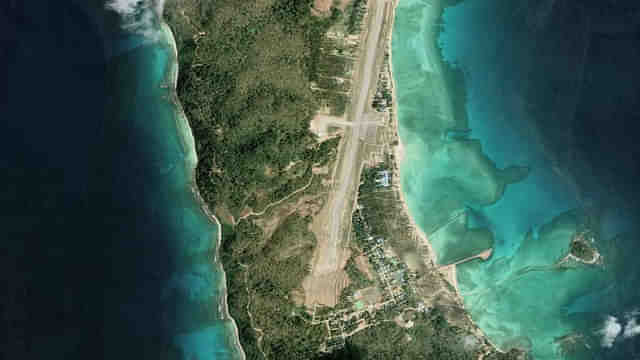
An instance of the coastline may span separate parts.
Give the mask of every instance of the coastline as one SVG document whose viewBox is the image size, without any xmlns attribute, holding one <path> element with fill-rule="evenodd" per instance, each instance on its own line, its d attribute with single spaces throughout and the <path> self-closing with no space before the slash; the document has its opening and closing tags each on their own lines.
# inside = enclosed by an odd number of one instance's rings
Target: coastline
<svg viewBox="0 0 640 360">
<path fill-rule="evenodd" d="M 405 155 L 405 148 L 399 130 L 399 124 L 397 114 L 398 104 L 396 92 L 397 86 L 393 73 L 393 62 L 392 47 L 393 27 L 395 20 L 395 14 L 396 8 L 401 0 L 392 0 L 391 4 L 390 19 L 390 30 L 387 39 L 387 45 L 389 57 L 389 65 L 388 70 L 391 83 L 391 89 L 392 103 L 395 109 L 390 114 L 390 121 L 391 125 L 394 130 L 398 140 L 398 144 L 393 147 L 394 161 L 394 165 L 399 171 L 403 164 Z M 429 260 L 433 266 L 437 266 L 436 255 L 432 246 L 423 230 L 418 226 L 409 210 L 408 203 L 402 188 L 402 182 L 400 182 L 398 188 L 399 194 L 403 209 L 409 220 L 411 226 L 420 240 L 426 245 L 429 251 Z"/>
<path fill-rule="evenodd" d="M 410 222 L 410 225 L 418 238 L 427 248 L 429 252 L 428 257 L 424 260 L 428 260 L 431 264 L 454 288 L 456 297 L 464 310 L 464 304 L 462 296 L 458 286 L 456 266 L 461 263 L 480 258 L 484 261 L 491 256 L 493 249 L 491 248 L 470 257 L 446 266 L 438 266 L 436 253 L 425 232 L 419 227 L 411 213 L 408 204 L 405 193 L 402 188 L 402 180 L 396 190 L 398 191 L 403 210 Z M 399 108 L 396 91 L 397 85 L 393 73 L 393 67 L 392 42 L 396 8 L 401 0 L 392 0 L 390 14 L 390 30 L 386 39 L 389 57 L 389 62 L 388 71 L 391 84 L 392 108 L 393 109 L 390 113 L 390 124 L 394 132 L 397 139 L 397 145 L 392 146 L 394 158 L 394 166 L 399 172 L 405 161 L 405 147 L 399 128 L 399 121 L 397 113 Z M 502 353 L 506 353 L 490 340 L 465 309 L 465 316 L 477 332 L 482 341 L 489 346 L 489 349 L 485 348 L 480 352 L 478 359 L 482 359 L 493 350 Z"/>
<path fill-rule="evenodd" d="M 177 95 L 177 86 L 179 66 L 178 57 L 178 53 L 175 38 L 171 29 L 165 21 L 161 18 L 161 27 L 168 43 L 173 50 L 173 57 L 171 60 L 171 87 L 168 89 L 171 94 L 171 101 L 175 104 L 177 126 L 180 130 L 180 136 L 184 146 L 190 153 L 187 161 L 190 168 L 190 189 L 195 199 L 199 204 L 202 211 L 212 223 L 217 226 L 216 246 L 213 261 L 217 268 L 218 272 L 222 275 L 220 280 L 222 293 L 220 297 L 221 302 L 218 305 L 218 311 L 223 321 L 230 321 L 234 335 L 232 340 L 235 352 L 240 355 L 240 359 L 245 360 L 246 355 L 240 343 L 238 327 L 235 321 L 229 314 L 227 299 L 226 273 L 218 259 L 222 238 L 222 227 L 218 219 L 209 209 L 206 203 L 200 194 L 195 179 L 195 171 L 197 164 L 197 155 L 195 151 L 195 145 L 192 131 Z"/>
<path fill-rule="evenodd" d="M 168 25 L 162 20 L 162 28 L 166 35 L 169 44 L 172 48 L 174 55 L 170 77 L 167 82 L 171 84 L 167 86 L 170 92 L 170 100 L 176 105 L 176 125 L 180 130 L 183 144 L 188 151 L 187 157 L 191 173 L 190 190 L 199 203 L 202 211 L 206 214 L 210 221 L 218 226 L 216 250 L 213 259 L 214 263 L 218 261 L 218 252 L 220 248 L 222 231 L 219 220 L 210 210 L 200 194 L 194 177 L 197 160 L 192 132 L 177 95 L 176 89 L 178 78 L 178 54 L 173 33 Z M 405 159 L 405 147 L 399 132 L 399 121 L 397 117 L 398 103 L 396 93 L 397 85 L 393 76 L 392 41 L 395 18 L 395 12 L 400 0 L 390 0 L 389 5 L 389 31 L 386 40 L 389 57 L 389 65 L 388 69 L 391 86 L 393 109 L 390 113 L 390 124 L 398 140 L 397 145 L 392 147 L 394 158 L 394 168 L 400 169 Z M 457 285 L 455 264 L 443 267 L 438 267 L 436 253 L 426 234 L 417 224 L 409 209 L 407 200 L 400 181 L 397 189 L 403 210 L 410 222 L 410 226 L 422 244 L 426 246 L 429 252 L 425 260 L 441 273 L 447 267 L 445 279 L 454 287 L 456 296 L 462 306 L 462 298 Z M 230 320 L 234 333 L 233 344 L 243 360 L 247 358 L 240 343 L 238 329 L 236 322 L 229 314 L 227 300 L 226 275 L 221 263 L 217 263 L 217 267 L 222 275 L 221 280 L 222 295 L 218 307 L 222 320 Z M 483 342 L 489 344 L 492 348 L 501 352 L 494 344 L 490 342 L 467 312 L 466 317 L 478 332 Z M 483 257 L 484 252 L 464 260 L 470 260 L 477 257 Z"/>
</svg>

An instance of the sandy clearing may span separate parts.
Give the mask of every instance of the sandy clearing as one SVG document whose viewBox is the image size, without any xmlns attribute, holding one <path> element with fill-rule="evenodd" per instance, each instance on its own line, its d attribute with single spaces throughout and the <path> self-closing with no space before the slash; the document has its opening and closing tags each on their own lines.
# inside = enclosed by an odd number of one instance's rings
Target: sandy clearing
<svg viewBox="0 0 640 360">
<path fill-rule="evenodd" d="M 310 121 L 310 131 L 319 137 L 318 141 L 323 141 L 336 134 L 329 134 L 329 127 L 338 127 L 342 128 L 351 127 L 355 125 L 368 125 L 379 126 L 383 125 L 383 119 L 375 114 L 366 114 L 366 120 L 357 123 L 346 121 L 344 117 L 338 117 L 320 114 L 318 114 Z"/>
<path fill-rule="evenodd" d="M 333 0 L 315 0 L 313 8 L 318 11 L 323 13 L 329 11 L 333 2 Z"/>
</svg>

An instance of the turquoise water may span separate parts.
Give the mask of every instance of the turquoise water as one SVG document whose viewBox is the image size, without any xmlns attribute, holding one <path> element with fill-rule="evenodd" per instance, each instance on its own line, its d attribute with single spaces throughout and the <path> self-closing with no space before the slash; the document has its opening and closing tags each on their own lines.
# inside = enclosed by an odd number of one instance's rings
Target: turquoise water
<svg viewBox="0 0 640 360">
<path fill-rule="evenodd" d="M 112 73 L 110 78 L 118 87 L 118 94 L 110 108 L 118 113 L 114 116 L 126 124 L 113 132 L 124 132 L 125 141 L 137 144 L 141 159 L 129 159 L 145 161 L 138 166 L 141 197 L 146 199 L 155 222 L 161 223 L 162 237 L 166 243 L 167 260 L 160 272 L 164 274 L 157 295 L 161 310 L 155 315 L 162 319 L 162 330 L 170 342 L 170 346 L 184 359 L 237 359 L 242 355 L 236 346 L 235 325 L 225 312 L 225 280 L 222 267 L 215 257 L 220 226 L 208 216 L 192 191 L 194 184 L 193 174 L 197 161 L 192 135 L 173 89 L 176 61 L 171 44 L 173 40 L 170 31 L 163 31 L 156 22 L 153 27 L 154 39 L 129 33 L 115 46 L 110 66 Z M 130 311 L 134 313 L 143 304 L 131 305 Z M 148 271 L 157 271 L 151 266 Z"/>
<path fill-rule="evenodd" d="M 169 230 L 174 232 L 175 267 L 162 293 L 162 299 L 175 306 L 175 310 L 168 306 L 166 327 L 173 332 L 175 344 L 181 350 L 183 359 L 229 359 L 238 358 L 240 354 L 234 346 L 234 323 L 224 314 L 225 290 L 224 276 L 221 266 L 214 258 L 216 251 L 219 225 L 210 220 L 192 193 L 193 173 L 197 159 L 189 127 L 175 100 L 175 94 L 165 87 L 170 83 L 170 75 L 176 60 L 167 42 L 172 40 L 162 38 L 160 41 L 131 50 L 120 60 L 126 62 L 133 60 L 138 66 L 136 93 L 145 95 L 138 97 L 145 105 L 136 102 L 134 118 L 140 120 L 135 126 L 144 126 L 148 132 L 151 155 L 157 162 L 152 165 L 162 177 L 164 191 L 153 194 L 158 202 L 158 211 L 166 219 Z M 146 69 L 148 76 L 140 75 Z"/>
<path fill-rule="evenodd" d="M 412 215 L 433 244 L 439 264 L 448 264 L 488 248 L 495 250 L 488 262 L 475 261 L 458 266 L 458 280 L 466 308 L 490 340 L 502 348 L 518 347 L 529 350 L 535 359 L 609 359 L 628 358 L 637 351 L 635 320 L 640 284 L 640 270 L 634 259 L 637 209 L 622 202 L 622 196 L 603 186 L 605 176 L 585 163 L 567 161 L 565 121 L 581 111 L 580 93 L 571 93 L 584 81 L 580 69 L 589 68 L 588 41 L 583 37 L 570 38 L 569 34 L 582 34 L 589 24 L 578 16 L 562 31 L 547 31 L 568 11 L 549 2 L 472 0 L 443 2 L 426 0 L 401 0 L 397 8 L 393 39 L 393 69 L 397 87 L 399 128 L 406 153 L 400 178 Z M 554 265 L 567 254 L 571 236 L 587 222 L 598 234 L 596 246 L 604 259 L 604 265 L 561 269 Z M 579 340 L 572 344 L 560 338 L 574 334 Z M 562 83 L 555 89 L 540 90 L 552 83 Z M 548 43 L 567 50 L 559 52 Z"/>
</svg>

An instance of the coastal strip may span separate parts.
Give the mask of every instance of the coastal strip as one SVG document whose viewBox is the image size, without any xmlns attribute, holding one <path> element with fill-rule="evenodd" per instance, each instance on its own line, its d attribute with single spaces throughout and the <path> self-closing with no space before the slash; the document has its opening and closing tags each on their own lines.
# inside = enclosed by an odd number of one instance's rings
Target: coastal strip
<svg viewBox="0 0 640 360">
<path fill-rule="evenodd" d="M 390 91 L 392 98 L 392 103 L 396 109 L 390 112 L 390 124 L 398 140 L 397 145 L 393 147 L 394 160 L 396 169 L 400 169 L 404 161 L 405 151 L 403 143 L 399 131 L 399 125 L 397 115 L 398 104 L 396 91 L 397 87 L 393 73 L 393 65 L 392 42 L 396 8 L 401 0 L 391 0 L 391 7 L 388 15 L 389 27 L 388 35 L 386 41 L 386 46 L 388 50 L 389 62 L 388 70 L 391 87 Z M 416 233 L 419 238 L 428 249 L 429 255 L 428 259 L 432 265 L 437 266 L 436 254 L 431 244 L 428 240 L 426 233 L 419 227 L 410 213 L 405 195 L 400 182 L 399 195 L 403 206 L 403 210 L 410 222 L 411 227 Z"/>
<path fill-rule="evenodd" d="M 246 360 L 246 355 L 240 343 L 239 336 L 238 327 L 234 319 L 230 316 L 227 301 L 226 278 L 226 274 L 221 264 L 218 260 L 218 253 L 220 249 L 222 238 L 222 227 L 218 219 L 209 209 L 206 203 L 200 194 L 195 179 L 195 171 L 197 164 L 197 155 L 195 149 L 195 144 L 190 126 L 177 95 L 177 85 L 179 68 L 177 47 L 173 33 L 168 24 L 162 20 L 161 25 L 166 40 L 173 50 L 173 56 L 171 60 L 170 83 L 172 85 L 169 90 L 171 94 L 170 98 L 175 106 L 177 126 L 180 130 L 180 138 L 186 151 L 189 153 L 187 160 L 190 171 L 191 192 L 200 205 L 201 209 L 208 219 L 217 226 L 217 234 L 215 252 L 212 260 L 221 276 L 221 287 L 222 293 L 218 307 L 218 311 L 222 321 L 230 321 L 234 335 L 232 340 L 234 348 L 232 354 L 239 354 L 241 360 Z"/>
<path fill-rule="evenodd" d="M 462 308 L 464 308 L 463 299 L 458 286 L 457 280 L 456 265 L 479 258 L 484 261 L 488 259 L 492 253 L 492 249 L 488 249 L 480 253 L 457 262 L 446 266 L 440 266 L 437 261 L 437 255 L 425 232 L 418 225 L 413 217 L 409 208 L 405 193 L 402 188 L 402 180 L 397 188 L 404 213 L 409 220 L 410 225 L 417 237 L 428 250 L 428 255 L 426 260 L 442 274 L 447 282 L 451 284 L 455 290 L 456 297 Z M 391 126 L 398 140 L 396 146 L 393 146 L 394 162 L 394 167 L 400 172 L 401 166 L 408 166 L 405 162 L 405 146 L 399 130 L 399 122 L 397 114 L 400 106 L 397 100 L 397 85 L 393 73 L 393 60 L 392 41 L 396 9 L 401 0 L 391 0 L 391 9 L 389 15 L 389 24 L 390 30 L 387 37 L 387 46 L 389 57 L 389 63 L 388 70 L 391 87 L 392 104 L 395 109 L 390 112 L 390 120 Z M 471 317 L 469 313 L 465 310 L 465 316 L 476 330 L 478 335 L 491 348 L 480 354 L 478 360 L 482 359 L 493 350 L 499 353 L 506 353 L 492 342 L 480 328 Z M 440 0 L 435 0 L 431 7 L 433 12 L 443 6 Z M 427 53 L 437 51 L 437 47 L 432 49 L 427 49 Z M 437 21 L 438 17 L 436 16 L 433 21 Z"/>
<path fill-rule="evenodd" d="M 391 126 L 398 139 L 398 143 L 393 149 L 394 159 L 396 168 L 400 169 L 404 162 L 405 150 L 399 131 L 399 124 L 397 116 L 397 110 L 399 106 L 396 93 L 397 85 L 393 73 L 393 65 L 392 44 L 393 30 L 395 19 L 395 12 L 400 0 L 391 0 L 391 8 L 389 16 L 389 30 L 387 39 L 387 46 L 389 57 L 389 64 L 388 69 L 391 88 L 392 103 L 396 109 L 390 113 L 390 118 Z M 412 228 L 416 233 L 418 237 L 429 250 L 428 259 L 433 266 L 437 266 L 436 253 L 427 237 L 426 233 L 418 226 L 410 212 L 406 198 L 400 181 L 399 194 L 404 212 L 409 220 Z"/>
</svg>

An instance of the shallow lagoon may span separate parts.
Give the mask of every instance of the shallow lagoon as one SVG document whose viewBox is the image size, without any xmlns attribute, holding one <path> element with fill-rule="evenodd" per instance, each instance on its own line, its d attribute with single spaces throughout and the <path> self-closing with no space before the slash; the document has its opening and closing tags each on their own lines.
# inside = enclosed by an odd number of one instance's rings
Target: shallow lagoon
<svg viewBox="0 0 640 360">
<path fill-rule="evenodd" d="M 581 159 L 589 154 L 578 146 L 571 147 L 571 140 L 582 136 L 566 133 L 580 128 L 576 114 L 587 112 L 581 85 L 594 62 L 586 53 L 593 40 L 583 34 L 588 25 L 578 10 L 573 21 L 562 27 L 571 9 L 548 2 L 471 0 L 450 2 L 413 0 L 398 3 L 393 42 L 393 67 L 397 88 L 400 134 L 407 153 L 400 178 L 413 216 L 432 242 L 440 264 L 451 263 L 492 246 L 495 252 L 487 262 L 476 260 L 458 267 L 458 280 L 466 307 L 489 338 L 501 348 L 518 347 L 530 350 L 536 359 L 577 358 L 627 358 L 638 346 L 633 334 L 633 311 L 638 305 L 639 268 L 632 255 L 639 247 L 633 225 L 638 210 L 624 203 L 616 187 L 602 187 L 606 174 L 597 173 L 598 167 Z M 604 266 L 561 269 L 554 265 L 567 253 L 570 238 L 587 223 L 599 234 L 596 245 L 605 260 Z M 571 347 L 563 336 L 580 335 Z M 620 328 L 611 325 L 610 316 L 614 316 Z M 449 5 L 441 19 L 441 5 Z M 556 96 L 547 96 L 554 85 Z"/>
</svg>

